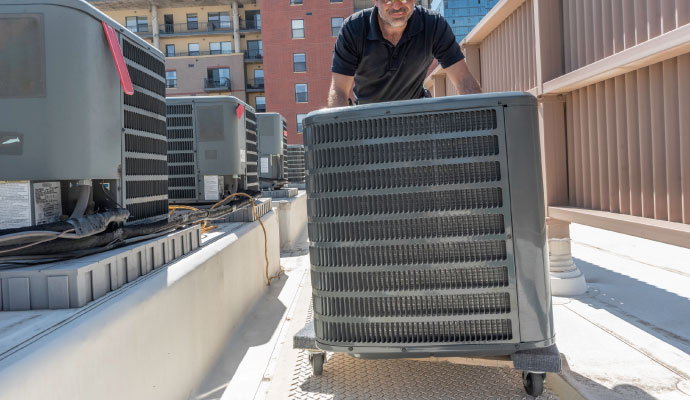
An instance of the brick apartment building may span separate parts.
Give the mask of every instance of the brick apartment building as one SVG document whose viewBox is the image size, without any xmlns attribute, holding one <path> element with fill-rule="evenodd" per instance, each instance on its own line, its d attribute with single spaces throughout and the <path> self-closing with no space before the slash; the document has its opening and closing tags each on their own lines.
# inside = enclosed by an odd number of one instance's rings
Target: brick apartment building
<svg viewBox="0 0 690 400">
<path fill-rule="evenodd" d="M 373 0 L 263 0 L 261 3 L 262 33 L 264 44 L 264 64 L 266 80 L 266 105 L 268 111 L 279 112 L 288 120 L 288 144 L 299 144 L 303 142 L 302 137 L 301 121 L 308 113 L 326 106 L 331 77 L 330 69 L 334 47 L 343 20 L 355 12 L 374 5 Z M 428 6 L 428 0 L 417 0 L 418 5 Z"/>
</svg>

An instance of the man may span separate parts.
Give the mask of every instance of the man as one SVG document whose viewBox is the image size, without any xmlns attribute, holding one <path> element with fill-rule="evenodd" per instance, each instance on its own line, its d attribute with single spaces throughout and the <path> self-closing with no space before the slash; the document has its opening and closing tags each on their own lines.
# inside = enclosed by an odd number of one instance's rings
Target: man
<svg viewBox="0 0 690 400">
<path fill-rule="evenodd" d="M 354 14 L 345 20 L 335 46 L 332 67 L 332 81 L 329 93 L 328 107 L 348 106 L 349 95 L 354 86 L 355 102 L 359 104 L 420 98 L 425 94 L 423 83 L 428 69 L 434 58 L 438 60 L 460 94 L 481 93 L 479 85 L 467 68 L 464 57 L 448 23 L 439 15 L 414 5 L 414 0 L 374 0 L 374 7 Z"/>
</svg>

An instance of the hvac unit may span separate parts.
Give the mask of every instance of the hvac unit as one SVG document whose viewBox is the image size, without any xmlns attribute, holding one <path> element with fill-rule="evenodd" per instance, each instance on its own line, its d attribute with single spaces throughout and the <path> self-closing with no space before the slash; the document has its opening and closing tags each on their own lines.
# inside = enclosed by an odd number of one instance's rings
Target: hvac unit
<svg viewBox="0 0 690 400">
<path fill-rule="evenodd" d="M 257 120 L 259 156 L 259 177 L 262 188 L 271 189 L 278 189 L 287 184 L 287 126 L 285 118 L 278 113 L 258 113 Z"/>
<path fill-rule="evenodd" d="M 449 356 L 504 356 L 527 350 L 552 350 L 552 370 L 561 368 L 555 345 L 545 231 L 545 221 L 536 98 L 526 94 L 504 93 L 486 95 L 460 96 L 387 103 L 317 111 L 304 118 L 307 170 L 308 218 L 316 346 L 321 350 L 346 353 L 366 358 Z M 543 374 L 526 374 L 527 380 L 543 380 Z M 518 368 L 546 372 L 544 367 L 523 367 Z"/>
<path fill-rule="evenodd" d="M 288 181 L 291 183 L 300 184 L 304 184 L 305 180 L 305 168 L 304 145 L 287 145 L 287 161 Z"/>
<path fill-rule="evenodd" d="M 0 228 L 15 228 L 58 221 L 66 216 L 78 216 L 121 206 L 130 210 L 129 222 L 148 221 L 167 217 L 167 142 L 165 132 L 165 102 L 164 57 L 162 53 L 84 1 L 9 0 L 0 4 L 0 154 Z"/>
<path fill-rule="evenodd" d="M 258 192 L 257 161 L 255 123 L 253 109 L 239 99 L 229 96 L 207 96 L 202 97 L 167 97 L 167 117 L 169 184 L 169 197 L 171 203 L 190 203 L 217 202 L 229 194 L 239 192 Z"/>
</svg>

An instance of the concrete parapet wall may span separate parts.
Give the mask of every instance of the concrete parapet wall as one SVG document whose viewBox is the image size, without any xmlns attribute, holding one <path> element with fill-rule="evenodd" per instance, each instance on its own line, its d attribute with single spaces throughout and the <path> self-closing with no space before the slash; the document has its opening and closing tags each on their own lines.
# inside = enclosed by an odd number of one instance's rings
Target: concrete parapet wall
<svg viewBox="0 0 690 400">
<path fill-rule="evenodd" d="M 226 232 L 209 235 L 214 240 L 195 252 L 169 265 L 155 270 L 142 278 L 102 297 L 57 323 L 45 324 L 38 330 L 26 334 L 22 342 L 0 354 L 0 399 L 186 399 L 210 369 L 228 339 L 266 289 L 264 249 L 264 235 L 258 222 L 220 226 Z M 272 211 L 262 218 L 267 230 L 270 266 L 268 274 L 275 275 L 280 269 L 278 216 Z M 68 310 L 32 311 L 32 313 L 61 313 Z"/>
</svg>

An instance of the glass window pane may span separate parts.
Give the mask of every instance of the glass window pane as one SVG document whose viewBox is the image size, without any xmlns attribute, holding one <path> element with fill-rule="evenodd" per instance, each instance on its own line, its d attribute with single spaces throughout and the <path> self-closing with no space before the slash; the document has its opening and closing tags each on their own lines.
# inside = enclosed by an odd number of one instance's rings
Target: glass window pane
<svg viewBox="0 0 690 400">
<path fill-rule="evenodd" d="M 175 45 L 173 44 L 170 44 L 166 45 L 166 56 L 169 57 L 174 57 L 175 55 Z"/>
<path fill-rule="evenodd" d="M 344 18 L 339 17 L 337 18 L 331 18 L 331 22 L 332 36 L 338 36 L 339 33 L 344 20 Z"/>
<path fill-rule="evenodd" d="M 306 70 L 306 55 L 303 53 L 296 53 L 294 54 L 293 55 L 293 72 L 305 72 Z"/>
<path fill-rule="evenodd" d="M 307 84 L 295 84 L 295 90 L 296 102 L 308 102 L 308 93 Z"/>
<path fill-rule="evenodd" d="M 189 55 L 199 55 L 199 44 L 197 43 L 189 43 L 188 45 L 188 49 Z"/>
<path fill-rule="evenodd" d="M 303 129 L 302 128 L 303 119 L 305 118 L 306 114 L 297 114 L 296 118 L 297 126 L 297 131 L 298 133 L 302 133 Z"/>
<path fill-rule="evenodd" d="M 232 42 L 221 42 L 221 53 L 224 54 L 228 54 L 232 53 Z"/>
<path fill-rule="evenodd" d="M 292 38 L 304 38 L 304 20 L 293 20 L 291 21 L 292 31 Z"/>
<path fill-rule="evenodd" d="M 190 30 L 197 30 L 198 28 L 198 17 L 196 13 L 190 13 L 192 14 L 187 14 L 187 29 Z"/>
</svg>

